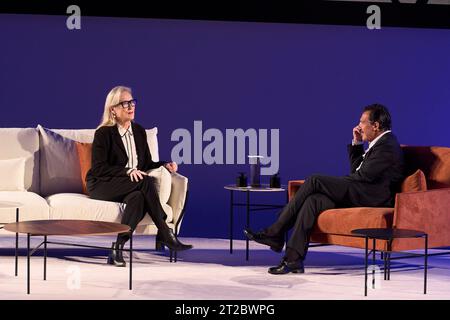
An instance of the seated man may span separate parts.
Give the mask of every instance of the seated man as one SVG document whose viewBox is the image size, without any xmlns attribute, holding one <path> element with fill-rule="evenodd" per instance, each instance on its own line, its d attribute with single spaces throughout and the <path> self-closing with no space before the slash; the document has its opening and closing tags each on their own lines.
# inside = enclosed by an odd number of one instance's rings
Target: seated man
<svg viewBox="0 0 450 320">
<path fill-rule="evenodd" d="M 348 147 L 349 156 L 351 164 L 351 174 L 341 177 L 315 175 L 308 178 L 288 204 L 281 211 L 276 222 L 267 228 L 256 233 L 249 229 L 243 230 L 248 239 L 270 246 L 275 252 L 281 252 L 284 245 L 284 234 L 292 228 L 292 234 L 287 243 L 285 255 L 278 266 L 269 268 L 270 274 L 304 273 L 303 263 L 308 249 L 309 239 L 317 218 L 320 213 L 328 209 L 339 207 L 378 207 L 393 206 L 395 194 L 404 178 L 403 171 L 404 166 L 403 153 L 397 140 L 391 131 L 391 117 L 387 108 L 379 104 L 373 104 L 364 108 L 359 124 L 353 130 L 353 142 Z M 369 148 L 364 152 L 363 141 L 369 142 Z"/>
</svg>

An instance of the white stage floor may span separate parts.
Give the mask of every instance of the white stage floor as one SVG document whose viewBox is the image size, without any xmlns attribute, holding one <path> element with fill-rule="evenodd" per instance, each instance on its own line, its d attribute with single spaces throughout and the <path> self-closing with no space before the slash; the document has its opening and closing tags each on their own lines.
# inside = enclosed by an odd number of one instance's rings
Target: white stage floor
<svg viewBox="0 0 450 320">
<path fill-rule="evenodd" d="M 135 252 L 133 263 L 133 291 L 128 290 L 129 269 L 106 265 L 106 251 L 90 249 L 49 245 L 47 272 L 47 281 L 43 281 L 43 258 L 39 252 L 31 259 L 31 295 L 26 294 L 26 239 L 23 235 L 20 240 L 21 256 L 19 262 L 19 277 L 14 277 L 14 236 L 0 236 L 0 299 L 97 299 L 208 300 L 256 300 L 351 299 L 450 299 L 450 256 L 429 257 L 428 282 L 428 293 L 423 295 L 423 258 L 392 261 L 391 281 L 384 281 L 382 269 L 376 273 L 376 288 L 372 289 L 369 281 L 368 297 L 364 297 L 364 250 L 335 246 L 327 246 L 310 249 L 305 265 L 305 274 L 271 275 L 267 273 L 268 267 L 277 265 L 282 256 L 259 244 L 250 242 L 250 260 L 245 262 L 245 240 L 234 241 L 234 254 L 229 254 L 229 240 L 219 239 L 183 238 L 184 242 L 194 244 L 194 249 L 180 253 L 178 263 L 169 263 L 167 254 L 151 250 Z M 71 242 L 103 246 L 110 246 L 113 236 L 93 237 L 53 237 L 48 240 Z M 154 249 L 154 236 L 136 236 L 134 243 L 134 249 Z M 377 253 L 377 263 L 382 268 L 382 261 Z M 38 244 L 38 238 L 33 238 L 32 244 Z"/>
</svg>

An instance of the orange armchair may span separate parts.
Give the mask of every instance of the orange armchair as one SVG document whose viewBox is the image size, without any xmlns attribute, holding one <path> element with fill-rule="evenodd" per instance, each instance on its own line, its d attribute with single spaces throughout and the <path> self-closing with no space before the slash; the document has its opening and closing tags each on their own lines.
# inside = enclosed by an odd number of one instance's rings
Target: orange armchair
<svg viewBox="0 0 450 320">
<path fill-rule="evenodd" d="M 400 228 L 420 230 L 429 234 L 429 248 L 450 246 L 450 148 L 442 147 L 424 147 L 402 146 L 405 155 L 406 173 L 408 175 L 420 169 L 424 172 L 427 183 L 427 190 L 416 192 L 404 192 L 396 194 L 395 208 L 381 208 L 365 207 L 330 209 L 323 212 L 318 216 L 316 225 L 311 236 L 311 242 L 340 245 L 360 248 L 364 248 L 364 239 L 352 236 L 350 230 L 362 228 Z M 390 244 L 385 241 L 377 241 L 377 250 L 384 251 L 397 251 L 423 249 L 423 239 L 396 239 Z M 288 185 L 289 199 L 291 199 L 305 180 L 291 180 Z"/>
</svg>

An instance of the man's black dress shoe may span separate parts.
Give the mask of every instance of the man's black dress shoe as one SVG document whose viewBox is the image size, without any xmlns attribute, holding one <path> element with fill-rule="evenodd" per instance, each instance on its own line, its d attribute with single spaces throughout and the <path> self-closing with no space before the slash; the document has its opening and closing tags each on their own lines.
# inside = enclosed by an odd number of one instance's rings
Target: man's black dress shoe
<svg viewBox="0 0 450 320">
<path fill-rule="evenodd" d="M 304 273 L 304 268 L 303 261 L 301 260 L 294 261 L 289 263 L 286 259 L 282 259 L 282 260 L 279 266 L 269 268 L 268 272 L 271 274 L 282 275 L 282 274 L 295 273 Z"/>
<path fill-rule="evenodd" d="M 258 232 L 254 232 L 248 228 L 246 228 L 245 230 L 244 228 L 244 233 L 248 239 L 265 245 L 270 246 L 271 249 L 276 252 L 281 252 L 283 248 L 284 244 L 284 240 L 283 237 L 272 237 L 268 236 L 262 231 Z"/>
</svg>

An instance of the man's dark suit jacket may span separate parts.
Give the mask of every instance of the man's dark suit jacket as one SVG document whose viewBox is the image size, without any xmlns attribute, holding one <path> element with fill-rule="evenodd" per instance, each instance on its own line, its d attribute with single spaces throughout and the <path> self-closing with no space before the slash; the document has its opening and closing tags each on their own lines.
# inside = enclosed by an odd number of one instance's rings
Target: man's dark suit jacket
<svg viewBox="0 0 450 320">
<path fill-rule="evenodd" d="M 364 150 L 363 145 L 349 145 L 348 150 L 351 166 L 351 174 L 343 178 L 351 182 L 349 189 L 349 197 L 355 205 L 378 206 L 393 206 L 395 199 L 395 193 L 399 191 L 401 183 L 404 178 L 404 160 L 402 150 L 395 136 L 390 132 L 382 136 L 368 152 L 363 159 Z M 362 163 L 361 168 L 356 172 L 356 168 Z"/>
<path fill-rule="evenodd" d="M 127 170 L 126 166 L 128 162 L 128 157 L 117 126 L 104 126 L 96 130 L 92 148 L 92 165 L 85 178 L 92 181 L 96 179 L 102 181 L 110 181 L 112 177 L 123 176 L 127 176 Z M 157 168 L 166 163 L 162 161 L 158 162 L 153 162 L 147 142 L 147 137 L 145 129 L 137 123 L 132 122 L 131 124 L 137 152 L 138 162 L 137 168 L 142 171 L 146 171 L 155 168 Z"/>
</svg>

